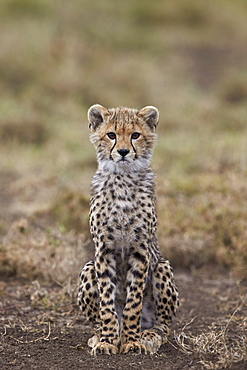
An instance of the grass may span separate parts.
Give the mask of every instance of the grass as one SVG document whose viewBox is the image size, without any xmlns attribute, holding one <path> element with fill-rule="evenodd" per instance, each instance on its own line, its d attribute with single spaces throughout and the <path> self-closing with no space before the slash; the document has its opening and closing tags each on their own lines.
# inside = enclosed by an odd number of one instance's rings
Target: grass
<svg viewBox="0 0 247 370">
<path fill-rule="evenodd" d="M 175 333 L 175 339 L 179 349 L 188 354 L 197 353 L 201 358 L 199 362 L 203 365 L 205 369 L 211 369 L 213 370 L 229 368 L 235 363 L 246 360 L 247 356 L 246 347 L 247 342 L 246 329 L 246 317 L 237 315 L 238 311 L 242 308 L 238 306 L 228 320 L 224 325 L 218 325 L 215 323 L 199 334 L 194 336 L 185 326 L 180 332 Z M 234 337 L 229 332 L 233 329 L 238 332 L 238 335 Z M 246 301 L 242 301 L 241 306 L 246 305 Z M 191 325 L 190 321 L 187 325 Z"/>
<path fill-rule="evenodd" d="M 28 223 L 26 219 L 21 219 L 12 224 L 10 229 L 4 240 L 4 247 L 0 249 L 1 261 L 1 272 L 10 275 L 14 275 L 29 280 L 41 279 L 46 282 L 55 282 L 61 284 L 65 284 L 71 277 L 75 280 L 80 270 L 82 261 L 88 258 L 86 248 L 90 245 L 84 234 L 77 235 L 72 231 L 65 233 L 62 227 L 60 229 L 54 227 L 43 230 L 39 227 L 35 227 Z"/>
<path fill-rule="evenodd" d="M 88 236 L 87 218 L 90 180 L 95 170 L 95 154 L 88 138 L 86 112 L 90 104 L 98 102 L 107 106 L 123 105 L 141 107 L 147 104 L 154 104 L 160 109 L 159 140 L 154 153 L 153 166 L 157 176 L 157 189 L 160 245 L 162 250 L 178 267 L 195 268 L 207 263 L 215 263 L 229 268 L 244 277 L 247 257 L 246 237 L 247 221 L 245 207 L 247 198 L 246 177 L 247 170 L 246 87 L 246 58 L 243 35 L 247 33 L 245 18 L 246 8 L 244 1 L 231 2 L 212 4 L 206 7 L 203 1 L 167 2 L 166 7 L 157 1 L 142 4 L 126 2 L 118 6 L 112 1 L 103 2 L 75 1 L 61 8 L 58 2 L 41 1 L 38 5 L 31 0 L 2 1 L 0 71 L 1 78 L 0 91 L 4 97 L 0 103 L 0 122 L 2 197 L 12 205 L 3 207 L 1 218 L 1 234 L 6 233 L 12 220 L 22 216 L 39 225 L 40 218 L 45 219 L 52 229 L 56 224 L 68 232 L 72 229 Z M 212 35 L 218 31 L 217 43 Z M 6 186 L 9 178 L 16 179 Z M 215 11 L 220 9 L 221 13 L 216 16 Z"/>
</svg>

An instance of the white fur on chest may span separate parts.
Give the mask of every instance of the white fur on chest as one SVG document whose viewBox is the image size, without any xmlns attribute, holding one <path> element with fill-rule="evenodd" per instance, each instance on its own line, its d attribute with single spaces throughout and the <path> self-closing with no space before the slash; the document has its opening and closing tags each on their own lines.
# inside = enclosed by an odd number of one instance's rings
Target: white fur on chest
<svg viewBox="0 0 247 370">
<path fill-rule="evenodd" d="M 111 183 L 114 191 L 119 194 L 124 193 L 124 194 L 134 192 L 138 192 L 138 187 L 141 187 L 145 193 L 154 193 L 154 175 L 151 169 L 147 168 L 145 171 L 139 172 L 128 173 L 122 172 L 124 173 L 113 173 L 111 172 L 98 170 L 95 174 L 92 180 L 91 187 L 91 195 L 93 196 L 104 190 L 108 191 L 112 191 Z M 135 186 L 133 189 L 129 186 L 131 185 Z"/>
</svg>

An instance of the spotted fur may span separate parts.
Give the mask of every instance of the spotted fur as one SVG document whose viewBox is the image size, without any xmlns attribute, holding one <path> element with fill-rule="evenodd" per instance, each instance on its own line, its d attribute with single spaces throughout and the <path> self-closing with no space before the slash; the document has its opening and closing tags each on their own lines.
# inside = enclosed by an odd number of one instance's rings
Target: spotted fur
<svg viewBox="0 0 247 370">
<path fill-rule="evenodd" d="M 95 355 L 101 353 L 110 354 L 134 352 L 139 353 L 155 353 L 166 339 L 169 332 L 169 325 L 178 305 L 178 292 L 173 279 L 173 272 L 168 260 L 161 257 L 156 237 L 156 226 L 157 228 L 154 174 L 149 166 L 155 141 L 159 114 L 157 108 L 149 106 L 139 110 L 125 108 L 107 109 L 99 105 L 93 105 L 88 112 L 89 126 L 91 133 L 90 138 L 95 147 L 98 161 L 98 168 L 92 180 L 91 187 L 90 218 L 90 230 L 95 246 L 95 259 L 84 266 L 80 274 L 80 283 L 78 297 L 78 304 L 86 316 L 95 326 L 95 335 L 87 342 Z"/>
</svg>

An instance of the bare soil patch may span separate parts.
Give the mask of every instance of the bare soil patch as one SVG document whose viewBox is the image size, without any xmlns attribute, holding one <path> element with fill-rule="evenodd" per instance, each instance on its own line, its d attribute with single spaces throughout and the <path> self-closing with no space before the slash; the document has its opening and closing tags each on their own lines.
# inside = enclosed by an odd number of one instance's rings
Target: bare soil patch
<svg viewBox="0 0 247 370">
<path fill-rule="evenodd" d="M 41 286 L 38 281 L 31 282 L 19 281 L 4 277 L 0 280 L 1 298 L 0 308 L 1 312 L 1 325 L 0 364 L 2 369 L 12 368 L 17 369 L 68 369 L 72 368 L 109 369 L 197 369 L 212 368 L 216 369 L 227 368 L 242 370 L 246 369 L 247 363 L 246 359 L 236 358 L 228 359 L 228 365 L 222 362 L 221 354 L 217 353 L 216 342 L 215 349 L 211 348 L 211 352 L 204 353 L 191 347 L 190 338 L 199 338 L 202 333 L 209 338 L 210 334 L 223 332 L 226 343 L 224 355 L 226 359 L 237 342 L 246 346 L 247 316 L 246 296 L 247 290 L 246 284 L 233 281 L 228 275 L 215 277 L 215 271 L 206 272 L 200 271 L 195 274 L 175 271 L 176 280 L 179 287 L 181 303 L 176 319 L 173 321 L 171 333 L 167 342 L 156 355 L 121 355 L 92 357 L 86 344 L 92 333 L 91 325 L 81 316 L 75 303 L 75 284 L 61 287 L 57 285 Z M 190 345 L 191 351 L 185 345 Z"/>
</svg>

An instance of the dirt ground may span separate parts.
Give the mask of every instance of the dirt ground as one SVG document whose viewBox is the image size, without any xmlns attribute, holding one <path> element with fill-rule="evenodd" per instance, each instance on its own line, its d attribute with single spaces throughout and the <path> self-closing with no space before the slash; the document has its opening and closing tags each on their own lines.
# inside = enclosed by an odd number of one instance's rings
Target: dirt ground
<svg viewBox="0 0 247 370">
<path fill-rule="evenodd" d="M 0 305 L 1 317 L 1 326 L 0 363 L 1 369 L 13 368 L 18 369 L 75 369 L 79 368 L 104 369 L 195 369 L 213 368 L 214 364 L 219 364 L 221 360 L 217 353 L 205 354 L 199 352 L 187 353 L 185 346 L 180 344 L 185 340 L 194 336 L 198 337 L 203 332 L 216 332 L 222 328 L 226 338 L 229 334 L 230 340 L 229 345 L 233 346 L 235 337 L 246 332 L 246 324 L 242 326 L 243 322 L 247 315 L 247 309 L 244 299 L 247 289 L 246 284 L 234 281 L 229 274 L 215 278 L 215 272 L 203 271 L 192 273 L 181 271 L 175 271 L 176 280 L 179 288 L 181 304 L 176 317 L 172 324 L 172 329 L 168 341 L 156 355 L 117 355 L 109 357 L 104 355 L 96 357 L 92 357 L 86 344 L 91 334 L 91 327 L 79 313 L 75 303 L 75 287 L 64 288 L 57 285 L 51 286 L 42 286 L 36 281 L 30 283 L 3 278 L 0 281 L 1 301 Z M 243 370 L 247 368 L 247 362 L 241 361 L 232 365 L 232 369 Z M 227 368 L 223 366 L 218 368 Z"/>
</svg>

